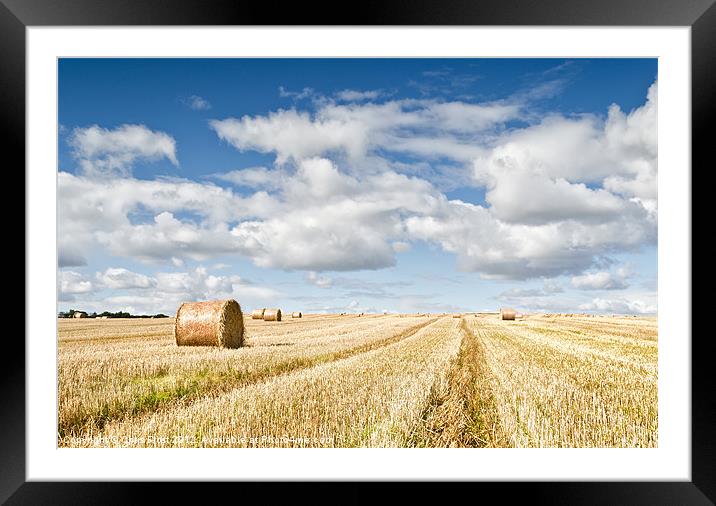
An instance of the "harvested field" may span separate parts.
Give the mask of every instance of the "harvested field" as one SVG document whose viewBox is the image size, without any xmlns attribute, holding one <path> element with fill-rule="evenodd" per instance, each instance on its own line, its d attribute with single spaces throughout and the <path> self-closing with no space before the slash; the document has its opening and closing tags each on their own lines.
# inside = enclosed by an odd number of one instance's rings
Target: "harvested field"
<svg viewBox="0 0 716 506">
<path fill-rule="evenodd" d="M 364 315 L 360 319 L 337 315 L 311 315 L 280 321 L 256 320 L 245 314 L 244 347 L 233 349 L 195 346 L 177 347 L 173 335 L 174 320 L 64 319 L 58 320 L 58 445 L 73 447 L 135 446 L 428 447 L 657 447 L 657 327 L 655 318 L 529 317 L 516 321 L 503 321 L 498 314 L 475 316 Z"/>
</svg>

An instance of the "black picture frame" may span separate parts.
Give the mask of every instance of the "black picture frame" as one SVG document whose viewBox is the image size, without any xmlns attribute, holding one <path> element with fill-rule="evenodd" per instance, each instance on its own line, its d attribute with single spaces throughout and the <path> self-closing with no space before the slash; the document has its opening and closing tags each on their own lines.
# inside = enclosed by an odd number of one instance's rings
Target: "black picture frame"
<svg viewBox="0 0 716 506">
<path fill-rule="evenodd" d="M 436 1 L 364 0 L 342 18 L 336 9 L 295 2 L 278 7 L 270 2 L 241 3 L 228 0 L 0 0 L 0 124 L 8 153 L 12 153 L 17 167 L 25 164 L 25 31 L 28 26 L 141 25 L 476 25 L 599 26 L 691 26 L 692 60 L 692 168 L 700 165 L 705 172 L 714 163 L 706 163 L 712 144 L 707 132 L 716 115 L 716 0 L 605 0 L 588 2 L 584 0 L 466 0 Z M 692 482 L 546 482 L 461 484 L 485 491 L 522 495 L 531 501 L 563 504 L 713 504 L 716 500 L 716 403 L 708 332 L 690 338 L 692 353 Z M 0 500 L 12 504 L 124 504 L 148 497 L 140 487 L 159 487 L 166 500 L 172 495 L 186 496 L 187 487 L 177 483 L 151 485 L 136 483 L 25 482 L 25 345 L 19 338 L 5 338 L 0 368 Z M 355 502 L 372 497 L 356 490 L 357 483 L 342 485 L 340 495 Z M 245 491 L 276 494 L 275 483 L 240 484 Z M 402 492 L 404 500 L 424 495 L 424 484 L 413 483 Z M 303 495 L 303 484 L 291 484 L 291 494 Z M 332 494 L 310 494 L 318 501 L 331 501 Z M 223 493 L 212 484 L 214 495 Z M 31 266 L 24 259 L 26 275 Z M 43 339 L 25 334 L 25 339 Z M 25 305 L 25 319 L 31 317 Z"/>
</svg>

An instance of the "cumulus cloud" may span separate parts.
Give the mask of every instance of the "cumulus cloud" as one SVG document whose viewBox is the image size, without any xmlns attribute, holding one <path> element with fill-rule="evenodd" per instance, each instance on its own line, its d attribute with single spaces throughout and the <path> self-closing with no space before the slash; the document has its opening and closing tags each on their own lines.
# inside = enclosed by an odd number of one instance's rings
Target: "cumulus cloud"
<svg viewBox="0 0 716 506">
<path fill-rule="evenodd" d="M 64 294 L 85 294 L 93 291 L 94 289 L 92 282 L 88 280 L 80 273 L 74 271 L 60 270 L 58 273 L 58 277 L 59 291 Z"/>
<path fill-rule="evenodd" d="M 374 100 L 382 95 L 382 90 L 365 90 L 363 91 L 359 90 L 345 89 L 336 93 L 336 97 L 340 100 L 348 102 L 352 102 L 368 100 Z"/>
<path fill-rule="evenodd" d="M 130 124 L 123 124 L 112 130 L 95 125 L 85 128 L 75 128 L 67 141 L 73 149 L 73 154 L 84 174 L 90 176 L 102 175 L 125 176 L 131 174 L 131 170 L 134 163 L 139 160 L 157 160 L 165 158 L 175 165 L 179 165 L 176 156 L 176 143 L 173 137 L 163 132 L 151 130 L 144 125 Z"/>
<path fill-rule="evenodd" d="M 271 288 L 253 284 L 236 275 L 215 275 L 202 266 L 183 272 L 158 272 L 149 277 L 123 268 L 112 268 L 96 273 L 97 284 L 93 285 L 80 274 L 75 272 L 63 272 L 61 300 L 81 304 L 88 310 L 103 311 L 126 311 L 137 314 L 143 314 L 161 312 L 172 315 L 183 301 L 206 300 L 226 298 L 234 298 L 249 306 L 274 299 L 282 294 Z M 99 289 L 110 290 L 109 295 L 102 297 L 90 296 Z"/>
<path fill-rule="evenodd" d="M 562 221 L 536 225 L 504 223 L 494 217 L 488 208 L 458 201 L 449 201 L 440 206 L 440 210 L 430 216 L 411 216 L 404 222 L 411 237 L 439 243 L 445 251 L 456 253 L 460 270 L 479 272 L 486 278 L 501 279 L 527 279 L 537 277 L 553 277 L 563 274 L 576 274 L 590 267 L 598 256 L 606 251 L 634 249 L 647 242 L 655 240 L 655 225 L 646 219 L 645 212 L 640 216 L 625 215 L 617 216 L 611 221 L 603 223 L 580 222 L 567 217 Z"/>
<path fill-rule="evenodd" d="M 270 170 L 264 167 L 252 167 L 239 170 L 235 170 L 224 173 L 213 174 L 212 177 L 224 181 L 240 186 L 257 189 L 275 189 L 281 187 L 281 178 L 283 174 L 275 170 Z"/>
<path fill-rule="evenodd" d="M 441 102 L 433 100 L 394 100 L 383 103 L 347 104 L 324 103 L 314 114 L 294 109 L 280 110 L 263 115 L 210 121 L 210 125 L 221 139 L 242 151 L 253 150 L 265 153 L 275 153 L 278 164 L 336 153 L 358 158 L 380 149 L 467 161 L 481 151 L 469 142 L 469 136 L 489 129 L 516 117 L 520 109 L 520 105 L 500 102 L 477 104 L 461 102 Z"/>
<path fill-rule="evenodd" d="M 516 280 L 571 275 L 583 286 L 619 286 L 614 280 L 608 282 L 580 279 L 607 254 L 634 250 L 656 241 L 656 190 L 656 158 L 656 84 L 652 85 L 644 105 L 626 114 L 612 105 L 605 120 L 592 116 L 563 117 L 557 114 L 527 126 L 501 131 L 501 125 L 520 114 L 520 106 L 506 102 L 474 104 L 428 100 L 395 100 L 382 103 L 322 103 L 314 113 L 288 109 L 262 115 L 211 121 L 215 133 L 238 149 L 275 153 L 279 168 L 255 167 L 212 176 L 256 191 L 247 197 L 213 184 L 176 179 L 141 181 L 129 177 L 107 181 L 59 173 L 60 258 L 101 247 L 112 254 L 149 262 L 198 260 L 234 254 L 247 257 L 260 267 L 316 272 L 378 269 L 396 265 L 396 255 L 418 241 L 426 241 L 454 254 L 460 270 L 478 272 L 484 277 Z M 401 168 L 385 154 L 389 151 L 424 157 L 449 155 L 453 161 L 470 160 L 463 170 L 475 186 L 485 187 L 485 203 L 477 204 L 448 198 L 426 174 L 432 165 Z M 86 158 L 101 158 L 107 149 L 86 150 Z"/>
<path fill-rule="evenodd" d="M 95 274 L 97 281 L 103 286 L 108 288 L 117 289 L 145 288 L 149 288 L 156 285 L 156 281 L 148 276 L 130 271 L 124 268 L 113 268 L 109 267 L 103 272 Z"/>
<path fill-rule="evenodd" d="M 365 132 L 361 131 L 359 125 L 348 125 L 332 119 L 313 120 L 308 113 L 291 110 L 280 110 L 265 116 L 245 116 L 240 119 L 232 118 L 210 121 L 211 126 L 219 137 L 241 151 L 253 150 L 265 153 L 276 152 L 278 164 L 284 163 L 291 159 L 301 159 L 332 151 L 343 150 L 356 156 L 364 152 Z"/>
<path fill-rule="evenodd" d="M 547 297 L 564 291 L 560 285 L 554 282 L 546 280 L 541 288 L 514 288 L 501 292 L 496 298 L 502 301 L 516 301 L 525 302 L 521 299 L 530 299 L 534 297 Z"/>
<path fill-rule="evenodd" d="M 428 182 L 393 173 L 367 176 L 361 180 L 341 172 L 328 159 L 312 158 L 303 161 L 278 198 L 282 201 L 282 208 L 291 210 L 261 221 L 243 221 L 230 231 L 241 245 L 241 250 L 260 266 L 277 268 L 320 271 L 325 270 L 339 271 L 382 268 L 395 264 L 395 253 L 390 238 L 402 236 L 401 223 L 403 213 L 427 211 L 440 198 Z"/>
<path fill-rule="evenodd" d="M 143 181 L 128 179 L 106 183 L 61 173 L 59 180 L 61 234 L 84 244 L 85 250 L 99 244 L 113 254 L 147 261 L 186 258 L 202 261 L 214 256 L 232 253 L 249 257 L 259 266 L 309 270 L 345 270 L 382 268 L 396 263 L 393 239 L 402 237 L 402 215 L 408 212 L 426 212 L 442 198 L 427 182 L 394 173 L 370 176 L 360 181 L 339 171 L 328 159 L 309 159 L 302 162 L 296 173 L 286 181 L 277 195 L 272 196 L 259 192 L 246 199 L 218 186 L 182 181 Z M 154 215 L 150 222 L 136 223 L 129 218 L 138 207 Z M 188 210 L 199 219 L 182 217 Z"/>
<path fill-rule="evenodd" d="M 390 172 L 353 176 L 340 171 L 335 164 L 324 158 L 303 159 L 294 174 L 281 180 L 276 195 L 258 192 L 249 197 L 240 197 L 228 189 L 184 181 L 145 181 L 127 180 L 109 185 L 61 174 L 60 183 L 62 228 L 74 231 L 75 244 L 83 237 L 108 249 L 113 254 L 147 261 L 186 257 L 200 261 L 223 254 L 237 254 L 251 258 L 257 266 L 308 271 L 376 269 L 395 265 L 397 252 L 405 251 L 411 241 L 422 240 L 439 244 L 445 250 L 456 254 L 460 269 L 480 272 L 486 277 L 510 279 L 576 274 L 588 269 L 603 252 L 634 249 L 655 238 L 655 224 L 639 206 L 624 203 L 625 212 L 599 220 L 586 215 L 577 220 L 571 215 L 546 223 L 512 223 L 500 220 L 490 208 L 449 199 L 426 180 Z M 150 222 L 134 223 L 128 217 L 139 206 L 155 213 Z M 88 196 L 78 200 L 67 198 L 79 192 Z M 181 217 L 188 211 L 199 218 Z"/>
<path fill-rule="evenodd" d="M 283 98 L 291 98 L 295 100 L 301 100 L 312 97 L 315 95 L 314 89 L 310 87 L 305 87 L 300 91 L 297 92 L 288 90 L 281 85 L 279 88 L 279 95 Z"/>
<path fill-rule="evenodd" d="M 76 176 L 61 171 L 58 175 L 59 255 L 61 260 L 80 260 L 76 252 L 84 252 L 83 257 L 99 244 L 114 254 L 149 261 L 170 259 L 179 267 L 186 258 L 200 260 L 226 252 L 234 252 L 239 249 L 229 231 L 229 223 L 248 218 L 278 214 L 277 210 L 268 208 L 279 204 L 261 191 L 245 198 L 212 184 L 205 184 L 184 180 L 158 180 L 150 181 L 127 178 L 105 180 Z M 132 214 L 141 209 L 153 218 L 146 222 L 134 222 Z M 174 216 L 187 213 L 200 217 L 199 222 Z"/>
<path fill-rule="evenodd" d="M 211 105 L 209 101 L 197 95 L 192 95 L 183 99 L 184 104 L 191 108 L 191 109 L 201 111 L 210 109 Z"/>
<path fill-rule="evenodd" d="M 320 288 L 330 288 L 333 283 L 331 278 L 326 276 L 322 276 L 318 275 L 315 271 L 309 271 L 306 275 L 305 279 L 309 283 L 314 285 Z"/>
<path fill-rule="evenodd" d="M 585 290 L 615 290 L 629 288 L 628 280 L 629 274 L 625 269 L 621 268 L 615 272 L 601 271 L 588 273 L 571 278 L 571 283 L 575 288 Z"/>
<path fill-rule="evenodd" d="M 504 133 L 473 162 L 475 182 L 486 187 L 486 207 L 452 201 L 441 207 L 441 212 L 425 217 L 413 216 L 405 224 L 413 236 L 441 244 L 443 248 L 458 254 L 458 265 L 464 270 L 482 272 L 486 277 L 514 279 L 579 273 L 593 265 L 596 257 L 606 252 L 631 250 L 656 241 L 656 202 L 655 198 L 656 186 L 656 82 L 649 90 L 646 103 L 627 115 L 613 105 L 604 124 L 593 117 L 550 117 L 535 125 Z M 636 195 L 610 191 L 609 178 L 621 177 L 623 181 L 644 181 L 643 174 L 653 175 L 649 182 L 653 187 Z"/>
<path fill-rule="evenodd" d="M 563 287 L 558 283 L 552 280 L 544 279 L 541 287 L 516 287 L 505 290 L 493 298 L 501 304 L 516 308 L 522 311 L 565 311 L 574 310 L 574 302 L 572 297 L 564 293 Z"/>
<path fill-rule="evenodd" d="M 352 314 L 365 313 L 376 313 L 381 312 L 374 306 L 363 305 L 358 300 L 352 300 L 344 304 L 333 304 L 311 303 L 306 304 L 307 311 L 312 313 L 323 314 L 348 313 Z"/>
<path fill-rule="evenodd" d="M 493 146 L 474 159 L 473 165 L 475 181 L 487 188 L 486 199 L 495 215 L 504 221 L 537 224 L 563 219 L 569 215 L 578 220 L 604 221 L 624 212 L 633 212 L 636 206 L 655 216 L 657 184 L 657 83 L 649 88 L 645 104 L 626 115 L 617 105 L 611 105 L 605 122 L 589 115 L 576 117 L 550 116 L 535 125 L 508 132 L 495 141 Z"/>
<path fill-rule="evenodd" d="M 104 246 L 114 255 L 132 257 L 142 260 L 165 259 L 178 256 L 182 256 L 197 260 L 204 260 L 220 254 L 239 251 L 240 245 L 232 240 L 227 226 L 223 224 L 212 227 L 178 219 L 170 212 L 164 211 L 155 216 L 153 223 L 129 225 L 107 232 L 101 231 L 96 234 L 97 241 Z"/>
<path fill-rule="evenodd" d="M 513 173 L 506 176 L 516 178 L 512 181 L 496 183 L 485 197 L 495 217 L 505 222 L 538 225 L 568 219 L 584 222 L 606 222 L 614 220 L 617 216 L 629 210 L 634 204 L 618 197 L 603 189 L 593 190 L 588 188 L 583 184 L 572 184 L 563 179 L 552 180 L 533 173 Z"/>
<path fill-rule="evenodd" d="M 639 299 L 630 300 L 625 298 L 615 299 L 610 299 L 595 298 L 591 302 L 579 305 L 580 310 L 624 314 L 654 314 L 658 311 L 656 305 L 648 303 Z"/>
</svg>

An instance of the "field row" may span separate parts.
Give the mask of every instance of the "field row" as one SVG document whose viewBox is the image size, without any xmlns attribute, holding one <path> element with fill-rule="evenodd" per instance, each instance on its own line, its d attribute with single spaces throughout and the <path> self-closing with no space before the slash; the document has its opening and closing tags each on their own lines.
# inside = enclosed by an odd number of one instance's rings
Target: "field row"
<svg viewBox="0 0 716 506">
<path fill-rule="evenodd" d="M 105 325 L 95 338 L 84 338 L 79 341 L 65 335 L 61 326 L 58 374 L 59 430 L 60 437 L 84 434 L 102 428 L 108 421 L 153 410 L 168 403 L 185 402 L 204 396 L 210 396 L 281 374 L 371 350 L 402 338 L 435 320 L 426 318 L 376 318 L 349 321 L 321 320 L 319 324 L 297 330 L 297 325 L 283 324 L 247 326 L 247 346 L 234 350 L 208 347 L 176 347 L 173 336 L 173 318 L 160 325 L 150 325 L 145 336 L 141 334 L 142 326 L 134 321 L 114 321 Z"/>
<path fill-rule="evenodd" d="M 476 447 L 624 447 L 657 446 L 657 329 L 654 320 L 605 318 L 545 318 L 537 316 L 520 321 L 502 321 L 493 316 L 435 317 L 383 315 L 360 317 L 311 317 L 281 322 L 246 321 L 247 346 L 236 350 L 201 347 L 177 347 L 172 338 L 173 319 L 148 321 L 61 322 L 59 342 L 58 425 L 60 446 L 203 446 Z"/>
</svg>

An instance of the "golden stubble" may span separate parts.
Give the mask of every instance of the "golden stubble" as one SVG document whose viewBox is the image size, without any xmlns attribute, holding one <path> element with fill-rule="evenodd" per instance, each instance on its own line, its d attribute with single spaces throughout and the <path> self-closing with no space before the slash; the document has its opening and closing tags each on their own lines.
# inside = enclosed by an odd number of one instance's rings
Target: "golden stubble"
<svg viewBox="0 0 716 506">
<path fill-rule="evenodd" d="M 60 320 L 58 350 L 58 429 L 60 446 L 179 446 L 556 447 L 657 447 L 657 327 L 655 318 L 547 318 L 536 315 L 515 321 L 501 321 L 497 315 L 455 318 L 402 315 L 310 315 L 278 322 L 244 319 L 246 344 L 243 348 L 177 347 L 173 339 L 174 318 L 151 320 Z"/>
</svg>

